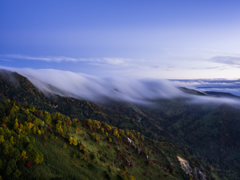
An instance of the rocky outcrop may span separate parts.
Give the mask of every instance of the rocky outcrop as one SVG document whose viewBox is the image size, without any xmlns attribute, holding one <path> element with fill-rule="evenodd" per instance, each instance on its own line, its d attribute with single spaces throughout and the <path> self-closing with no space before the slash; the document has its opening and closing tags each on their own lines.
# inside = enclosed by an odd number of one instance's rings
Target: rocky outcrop
<svg viewBox="0 0 240 180">
<path fill-rule="evenodd" d="M 192 167 L 190 166 L 188 161 L 178 156 L 177 157 L 180 163 L 181 167 L 185 173 L 196 178 L 196 180 L 207 180 L 207 179 L 206 175 L 202 173 L 199 169 L 195 167 L 194 168 L 190 168 Z"/>
<path fill-rule="evenodd" d="M 181 167 L 183 170 L 183 172 L 184 170 L 186 174 L 191 175 L 192 175 L 192 169 L 189 164 L 189 162 L 182 158 L 178 156 L 177 157 L 180 163 Z"/>
<path fill-rule="evenodd" d="M 198 180 L 207 180 L 206 177 L 206 175 L 202 173 L 199 169 L 195 167 L 193 171 L 193 173 L 194 177 Z"/>
</svg>

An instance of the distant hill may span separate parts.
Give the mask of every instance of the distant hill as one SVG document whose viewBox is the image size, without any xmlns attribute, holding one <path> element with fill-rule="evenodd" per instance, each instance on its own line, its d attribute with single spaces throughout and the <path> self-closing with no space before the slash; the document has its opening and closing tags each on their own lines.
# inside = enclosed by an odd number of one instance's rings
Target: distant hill
<svg viewBox="0 0 240 180">
<path fill-rule="evenodd" d="M 207 95 L 199 91 L 192 89 L 191 89 L 184 87 L 179 87 L 179 89 L 188 94 L 196 95 L 205 96 Z"/>
<path fill-rule="evenodd" d="M 222 92 L 208 91 L 204 91 L 204 92 L 206 95 L 219 97 L 232 98 L 240 100 L 240 97 L 232 94 L 230 93 Z"/>
</svg>

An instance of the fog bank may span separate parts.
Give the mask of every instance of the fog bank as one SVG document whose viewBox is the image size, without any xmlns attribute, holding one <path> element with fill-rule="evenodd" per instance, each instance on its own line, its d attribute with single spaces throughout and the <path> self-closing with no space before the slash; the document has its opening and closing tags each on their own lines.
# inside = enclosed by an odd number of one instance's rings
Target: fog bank
<svg viewBox="0 0 240 180">
<path fill-rule="evenodd" d="M 115 100 L 126 101 L 137 103 L 149 103 L 156 100 L 164 98 L 168 99 L 181 97 L 184 98 L 188 98 L 190 102 L 197 103 L 206 103 L 210 102 L 223 103 L 221 102 L 230 103 L 235 103 L 238 101 L 230 99 L 210 97 L 187 94 L 178 89 L 177 85 L 170 81 L 162 79 L 139 79 L 115 77 L 101 78 L 80 73 L 76 73 L 68 71 L 64 71 L 52 69 L 32 69 L 24 68 L 20 69 L 14 68 L 8 68 L 4 67 L 4 69 L 17 72 L 22 75 L 28 78 L 37 88 L 43 92 L 47 92 L 46 91 L 63 96 L 76 98 L 98 102 L 108 98 Z"/>
</svg>

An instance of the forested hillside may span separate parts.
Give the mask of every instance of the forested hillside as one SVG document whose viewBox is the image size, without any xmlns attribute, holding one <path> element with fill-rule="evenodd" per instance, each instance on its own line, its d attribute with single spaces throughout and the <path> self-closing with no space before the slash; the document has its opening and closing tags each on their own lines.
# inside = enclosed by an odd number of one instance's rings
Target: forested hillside
<svg viewBox="0 0 240 180">
<path fill-rule="evenodd" d="M 45 112 L 51 115 L 51 121 L 53 126 L 52 133 L 56 136 L 58 132 L 53 128 L 59 124 L 56 119 L 52 117 L 54 114 L 59 113 L 67 117 L 72 120 L 77 119 L 81 125 L 80 126 L 86 128 L 84 135 L 88 134 L 90 127 L 85 126 L 88 120 L 96 120 L 102 123 L 104 122 L 114 127 L 119 131 L 119 129 L 129 132 L 135 132 L 135 138 L 138 132 L 153 144 L 157 144 L 156 149 L 151 150 L 155 152 L 163 144 L 169 144 L 174 147 L 171 151 L 166 148 L 164 154 L 168 157 L 174 156 L 175 158 L 180 148 L 180 156 L 189 160 L 193 158 L 193 162 L 199 162 L 195 164 L 190 163 L 192 167 L 199 163 L 206 168 L 199 168 L 209 176 L 217 177 L 221 179 L 238 179 L 240 166 L 239 151 L 239 119 L 240 115 L 239 110 L 230 105 L 224 104 L 193 104 L 185 102 L 183 99 L 163 99 L 156 102 L 151 105 L 135 104 L 127 102 L 119 102 L 111 100 L 104 104 L 91 102 L 52 94 L 47 92 L 43 93 L 33 86 L 28 79 L 16 73 L 12 73 L 7 71 L 1 71 L 0 80 L 0 100 L 5 102 L 10 99 L 9 104 L 13 105 L 13 103 L 20 108 L 29 109 L 29 114 L 27 122 L 31 119 L 37 119 L 41 122 L 44 121 Z M 10 112 L 3 108 L 0 117 L 2 121 L 6 116 L 10 118 L 8 123 L 2 123 L 1 127 L 10 127 L 8 129 L 17 133 L 14 129 L 15 119 L 21 119 L 23 126 L 26 119 L 8 116 Z M 61 142 L 68 143 L 68 136 L 73 135 L 66 130 L 67 124 L 65 123 L 65 131 L 64 136 Z M 38 142 L 42 141 L 43 135 L 33 135 L 34 138 L 41 137 Z M 123 142 L 130 136 L 124 133 Z M 172 168 L 180 163 L 176 160 Z M 184 172 L 176 178 L 183 178 Z M 167 157 L 163 162 L 173 162 L 173 160 L 167 161 Z M 161 159 L 162 154 L 154 160 Z M 45 122 L 44 126 L 49 127 L 48 123 Z M 141 143 L 141 138 L 135 139 Z M 35 111 L 30 110 L 34 105 Z M 72 132 L 77 129 L 74 125 Z M 146 176 L 151 179 L 153 176 Z M 109 138 L 103 136 L 102 139 Z M 165 167 L 170 166 L 166 163 Z M 178 168 L 177 172 L 182 171 Z M 37 126 L 41 130 L 40 125 Z M 92 139 L 92 136 L 87 137 Z M 137 180 L 136 175 L 133 175 Z M 141 177 L 142 173 L 138 175 Z M 3 103 L 3 106 L 7 105 Z"/>
<path fill-rule="evenodd" d="M 1 123 L 0 132 L 0 165 L 1 179 L 160 179 L 189 179 L 199 176 L 199 169 L 209 177 L 216 176 L 211 166 L 205 164 L 199 161 L 188 153 L 184 147 L 175 145 L 166 141 L 162 142 L 154 141 L 146 137 L 142 134 L 133 130 L 123 130 L 100 121 L 89 119 L 85 120 L 73 119 L 57 112 L 51 114 L 46 111 L 37 110 L 33 105 L 25 105 L 7 100 L 0 103 L 0 119 Z M 182 169 L 177 156 L 185 159 L 189 161 L 192 167 L 198 169 L 195 174 L 193 173 L 188 175 Z"/>
</svg>

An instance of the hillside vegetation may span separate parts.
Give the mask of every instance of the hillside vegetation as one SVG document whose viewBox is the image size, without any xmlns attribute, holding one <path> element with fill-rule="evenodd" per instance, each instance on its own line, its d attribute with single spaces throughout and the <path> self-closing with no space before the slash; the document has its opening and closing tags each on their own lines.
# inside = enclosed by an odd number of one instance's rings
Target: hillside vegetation
<svg viewBox="0 0 240 180">
<path fill-rule="evenodd" d="M 160 162 L 163 168 L 170 169 L 176 166 L 180 167 L 177 157 L 178 152 L 180 157 L 185 158 L 189 161 L 191 167 L 196 167 L 196 164 L 200 164 L 206 168 L 197 167 L 209 177 L 213 176 L 216 179 L 239 179 L 240 169 L 239 139 L 240 119 L 240 114 L 239 109 L 225 104 L 220 105 L 214 104 L 192 104 L 188 103 L 182 99 L 163 99 L 153 103 L 152 105 L 143 105 L 126 102 L 118 102 L 110 100 L 103 104 L 97 104 L 93 102 L 55 95 L 45 91 L 43 95 L 28 79 L 16 73 L 5 71 L 0 71 L 0 101 L 3 101 L 4 108 L 7 99 L 11 100 L 10 104 L 14 103 L 20 108 L 31 109 L 30 107 L 34 106 L 37 113 L 35 116 L 34 111 L 29 110 L 30 116 L 42 122 L 46 112 L 51 115 L 52 132 L 54 135 L 59 137 L 56 141 L 68 144 L 70 136 L 79 137 L 74 134 L 76 127 L 74 124 L 66 126 L 68 129 L 67 133 L 60 135 L 55 133 L 57 122 L 52 115 L 58 113 L 65 117 L 69 117 L 73 124 L 73 119 L 77 119 L 82 132 L 88 139 L 87 143 L 92 141 L 92 135 L 88 133 L 90 128 L 87 124 L 88 120 L 96 120 L 100 122 L 100 128 L 106 128 L 101 124 L 106 123 L 110 126 L 116 128 L 120 133 L 120 129 L 124 130 L 124 134 L 119 133 L 120 138 L 124 145 L 118 148 L 122 149 L 126 144 L 127 151 L 136 150 L 135 147 L 130 146 L 125 142 L 129 136 L 125 132 L 131 132 L 141 145 L 144 152 L 144 147 L 153 144 L 149 148 L 156 153 L 156 161 Z M 13 128 L 16 120 L 10 116 L 9 123 L 4 123 L 9 130 L 17 133 Z M 139 175 L 133 173 L 135 179 L 158 177 L 153 175 L 143 176 L 144 168 Z M 0 115 L 1 121 L 5 116 L 9 117 L 10 112 L 3 108 Z M 106 134 L 102 134 L 97 131 L 102 143 L 108 141 Z M 172 177 L 187 179 L 191 176 L 184 177 L 187 174 L 176 169 L 181 175 Z M 138 139 L 137 133 L 144 135 L 147 144 Z M 43 135 L 30 134 L 37 140 L 42 141 Z M 49 149 L 52 140 L 49 145 L 43 147 L 42 143 L 34 143 L 40 147 Z M 19 123 L 23 124 L 26 119 L 17 118 Z M 117 143 L 119 139 L 114 140 L 116 136 L 113 136 L 111 143 Z M 110 172 L 114 173 L 119 179 L 118 170 Z M 163 162 L 161 159 L 163 153 L 167 157 Z M 102 149 L 103 152 L 111 150 L 115 148 Z M 158 155 L 156 148 L 162 151 Z M 141 156 L 146 161 L 146 154 Z M 76 147 L 71 145 L 67 150 Z M 166 148 L 160 149 L 158 148 L 166 145 Z M 45 122 L 44 127 L 49 127 Z M 60 168 L 59 163 L 55 166 Z M 173 167 L 168 164 L 174 163 Z M 40 118 L 39 116 L 40 111 L 42 113 Z M 55 109 L 54 105 L 59 105 Z M 85 169 L 90 169 L 85 165 Z M 45 154 L 51 154 L 49 151 Z M 138 159 L 139 155 L 134 158 Z M 90 176 L 86 176 L 90 180 Z M 42 127 L 39 124 L 38 128 Z M 99 150 L 104 146 L 96 146 L 101 147 Z M 61 124 L 62 128 L 64 124 Z"/>
<path fill-rule="evenodd" d="M 166 142 L 160 142 L 154 141 L 133 130 L 123 130 L 99 121 L 89 119 L 85 120 L 73 119 L 57 112 L 51 114 L 46 111 L 37 110 L 33 105 L 24 105 L 7 100 L 0 103 L 0 119 L 1 123 L 0 132 L 0 148 L 1 152 L 0 159 L 0 170 L 2 179 L 9 179 L 10 177 L 24 179 L 160 179 L 192 179 L 181 168 L 177 156 L 187 159 L 191 163 L 192 167 L 196 167 L 200 169 L 210 177 L 211 167 L 200 163 L 197 159 L 193 157 L 182 147 Z"/>
</svg>

